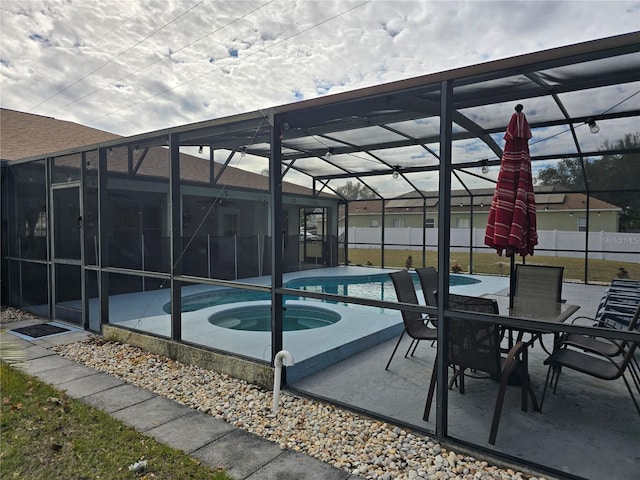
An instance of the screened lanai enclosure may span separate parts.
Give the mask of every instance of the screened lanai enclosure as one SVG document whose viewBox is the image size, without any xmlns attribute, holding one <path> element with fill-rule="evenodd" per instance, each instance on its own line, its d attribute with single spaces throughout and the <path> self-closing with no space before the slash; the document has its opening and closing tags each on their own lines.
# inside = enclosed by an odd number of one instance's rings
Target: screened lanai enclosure
<svg viewBox="0 0 640 480">
<path fill-rule="evenodd" d="M 2 302 L 100 333 L 106 326 L 188 346 L 269 368 L 279 350 L 289 350 L 297 361 L 286 369 L 286 384 L 293 390 L 403 425 L 446 441 L 561 476 L 600 478 L 597 472 L 619 472 L 618 478 L 630 478 L 637 472 L 640 418 L 622 380 L 597 382 L 577 376 L 548 395 L 542 412 L 522 412 L 517 405 L 518 390 L 508 394 L 496 445 L 486 442 L 498 384 L 469 382 L 465 396 L 447 388 L 447 341 L 450 292 L 499 298 L 500 316 L 476 313 L 456 314 L 513 329 L 536 329 L 558 334 L 572 332 L 638 342 L 640 332 L 594 327 L 592 323 L 553 323 L 507 315 L 503 292 L 508 291 L 513 262 L 483 244 L 483 234 L 503 152 L 505 130 L 517 103 L 522 105 L 533 134 L 529 144 L 539 218 L 544 225 L 535 254 L 523 262 L 565 266 L 567 302 L 578 304 L 582 315 L 593 315 L 607 283 L 615 278 L 640 280 L 640 34 L 633 33 L 461 68 L 319 98 L 27 158 L 2 159 Z M 397 299 L 388 272 L 428 265 L 438 268 L 438 307 L 404 306 L 446 320 L 438 323 L 438 340 L 421 346 L 405 359 L 399 351 L 388 371 L 383 368 L 403 327 Z M 544 352 L 532 349 L 529 360 L 532 383 L 540 396 L 547 370 Z M 433 364 L 439 379 L 430 419 L 421 418 Z M 599 424 L 593 410 L 607 413 L 611 420 Z M 366 375 L 359 368 L 359 361 L 367 363 Z"/>
</svg>

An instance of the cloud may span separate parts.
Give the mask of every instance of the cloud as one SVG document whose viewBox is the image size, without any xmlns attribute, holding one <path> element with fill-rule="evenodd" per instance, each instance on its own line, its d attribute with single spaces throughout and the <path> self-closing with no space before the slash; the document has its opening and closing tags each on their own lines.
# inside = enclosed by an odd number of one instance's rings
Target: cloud
<svg viewBox="0 0 640 480">
<path fill-rule="evenodd" d="M 204 2 L 170 1 L 71 1 L 61 0 L 32 1 L 5 0 L 2 5 L 0 80 L 3 107 L 40 114 L 46 114 L 126 135 L 234 114 L 544 49 L 637 30 L 639 2 L 371 1 L 314 1 L 310 0 L 240 1 L 209 0 Z"/>
</svg>

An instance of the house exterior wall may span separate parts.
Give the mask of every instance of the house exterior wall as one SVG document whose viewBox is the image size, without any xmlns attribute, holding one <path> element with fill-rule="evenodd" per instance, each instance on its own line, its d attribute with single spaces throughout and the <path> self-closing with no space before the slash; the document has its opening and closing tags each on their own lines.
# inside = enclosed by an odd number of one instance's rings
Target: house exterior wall
<svg viewBox="0 0 640 480">
<path fill-rule="evenodd" d="M 537 211 L 537 230 L 584 231 L 580 227 L 586 224 L 586 211 Z M 619 212 L 610 211 L 591 211 L 589 217 L 589 230 L 593 232 L 599 231 L 610 232 L 619 232 Z M 408 212 L 404 213 L 385 213 L 385 228 L 421 228 L 423 216 L 421 212 Z M 467 228 L 471 225 L 477 228 L 486 224 L 488 219 L 488 212 L 473 213 L 473 223 L 468 212 L 452 212 L 451 217 L 452 228 Z M 378 213 L 355 213 L 349 215 L 349 227 L 381 227 L 382 216 Z M 438 221 L 438 215 L 433 212 L 427 212 L 426 217 L 427 221 L 432 220 L 433 227 L 437 227 Z M 340 219 L 340 227 L 344 226 L 344 219 Z"/>
<path fill-rule="evenodd" d="M 547 212 L 538 212 L 539 228 L 545 230 L 555 230 L 580 231 L 580 226 L 584 224 L 587 216 L 585 211 L 567 212 L 569 211 Z M 591 211 L 589 217 L 589 231 L 619 232 L 619 214 L 615 211 Z"/>
</svg>

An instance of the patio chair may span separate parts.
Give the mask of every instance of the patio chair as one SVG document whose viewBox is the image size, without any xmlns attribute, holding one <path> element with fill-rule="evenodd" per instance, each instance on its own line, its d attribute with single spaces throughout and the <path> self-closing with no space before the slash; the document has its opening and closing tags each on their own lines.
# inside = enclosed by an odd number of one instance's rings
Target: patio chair
<svg viewBox="0 0 640 480">
<path fill-rule="evenodd" d="M 419 312 L 405 310 L 401 310 L 404 327 L 403 331 L 398 340 L 385 368 L 387 371 L 405 333 L 409 335 L 412 340 L 405 357 L 406 358 L 413 345 L 413 341 L 428 340 L 435 341 L 437 338 L 437 329 L 429 327 L 430 319 Z M 410 273 L 405 270 L 389 273 L 395 289 L 398 302 L 419 305 L 412 277 Z"/>
<path fill-rule="evenodd" d="M 516 264 L 514 297 L 523 297 L 529 299 L 534 298 L 538 298 L 559 303 L 564 301 L 561 299 L 562 289 L 563 271 L 564 267 L 560 266 L 549 266 L 520 264 Z"/>
<path fill-rule="evenodd" d="M 637 342 L 622 341 L 604 338 L 600 338 L 571 334 L 557 345 L 552 355 L 543 362 L 549 367 L 541 401 L 542 406 L 548 386 L 554 383 L 553 390 L 555 395 L 562 367 L 565 367 L 604 380 L 614 380 L 622 378 L 637 410 L 640 415 L 640 405 L 626 376 L 627 369 L 630 374 L 636 390 L 640 395 L 640 379 L 634 354 L 637 347 Z M 629 324 L 628 330 L 637 330 L 640 314 L 640 305 Z"/>
<path fill-rule="evenodd" d="M 509 378 L 514 371 L 519 373 L 521 380 L 521 409 L 527 412 L 527 402 L 529 394 L 537 411 L 537 403 L 529 383 L 527 349 L 523 342 L 519 342 L 511 348 L 504 359 L 500 346 L 501 330 L 500 325 L 481 321 L 450 317 L 448 321 L 449 325 L 449 365 L 454 366 L 455 374 L 460 380 L 460 393 L 464 394 L 464 386 L 465 370 L 470 369 L 487 373 L 492 377 L 500 380 L 493 416 L 489 439 L 490 444 L 495 444 L 499 422 Z M 498 315 L 498 304 L 493 299 L 450 294 L 449 299 L 449 308 L 451 309 Z M 437 358 L 432 373 L 423 419 L 427 422 L 429 415 L 437 381 Z"/>
<path fill-rule="evenodd" d="M 573 319 L 571 323 L 587 321 L 595 326 L 622 329 L 627 328 L 634 314 L 636 308 L 640 303 L 640 289 L 636 291 L 626 289 L 621 291 L 616 288 L 612 282 L 603 295 L 593 317 L 587 316 L 578 316 Z"/>
<path fill-rule="evenodd" d="M 516 264 L 515 275 L 515 279 L 514 298 L 525 298 L 527 301 L 540 299 L 540 301 L 548 302 L 565 303 L 562 299 L 562 284 L 564 267 L 560 266 L 551 266 L 520 264 Z M 547 354 L 551 354 L 551 351 L 544 345 L 541 334 L 538 338 L 540 345 Z"/>
<path fill-rule="evenodd" d="M 422 267 L 414 269 L 418 276 L 424 296 L 426 305 L 429 306 L 437 306 L 436 294 L 438 286 L 438 275 L 437 270 L 433 267 Z"/>
<path fill-rule="evenodd" d="M 605 341 L 590 335 L 584 335 L 580 333 L 568 333 L 562 337 L 562 343 L 568 344 L 574 346 L 584 346 L 587 350 L 595 351 L 602 355 L 609 357 L 616 357 L 623 354 L 623 342 L 616 340 Z M 638 329 L 638 323 L 637 318 L 640 311 L 640 305 L 638 305 L 635 312 L 631 317 L 627 326 L 628 330 Z M 635 358 L 632 358 L 632 366 L 637 364 Z"/>
<path fill-rule="evenodd" d="M 618 328 L 628 326 L 628 317 L 632 316 L 636 306 L 640 304 L 640 281 L 613 279 L 604 294 L 596 316 L 600 317 L 603 312 L 617 312 L 626 314 L 627 319 L 622 319 Z M 616 327 L 614 318 L 605 319 L 607 326 Z"/>
<path fill-rule="evenodd" d="M 426 306 L 437 307 L 437 301 L 436 297 L 438 282 L 438 277 L 437 270 L 433 267 L 420 267 L 415 269 L 415 271 L 418 276 L 425 301 Z M 437 327 L 437 322 L 436 315 L 432 314 L 428 314 L 431 324 Z M 410 354 L 413 356 L 420 340 L 413 340 L 413 349 Z"/>
</svg>

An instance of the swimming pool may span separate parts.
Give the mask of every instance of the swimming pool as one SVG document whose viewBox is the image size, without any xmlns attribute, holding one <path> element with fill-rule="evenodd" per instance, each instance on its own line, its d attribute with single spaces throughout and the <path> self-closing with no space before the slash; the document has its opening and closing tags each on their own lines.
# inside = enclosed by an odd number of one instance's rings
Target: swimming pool
<svg viewBox="0 0 640 480">
<path fill-rule="evenodd" d="M 310 292 L 325 293 L 395 302 L 397 299 L 393 285 L 387 273 L 380 274 L 340 276 L 332 277 L 317 276 L 292 279 L 284 283 L 284 287 Z M 271 296 L 270 292 L 263 292 L 230 288 L 225 288 L 184 296 L 182 300 L 182 312 L 190 312 L 214 306 L 234 303 L 266 300 L 270 300 Z M 450 275 L 450 286 L 470 285 L 480 283 L 480 280 L 460 275 Z M 416 274 L 412 273 L 416 290 L 421 288 Z M 167 314 L 171 312 L 171 302 L 164 304 L 163 309 Z M 283 300 L 299 299 L 295 296 L 285 296 Z"/>
<path fill-rule="evenodd" d="M 246 305 L 235 307 L 231 307 L 210 316 L 208 320 L 212 325 L 235 330 L 264 332 L 271 331 L 271 304 L 262 303 L 258 305 Z M 288 305 L 283 314 L 283 331 L 297 331 L 321 328 L 332 325 L 341 320 L 341 314 L 318 306 L 308 305 Z"/>
<path fill-rule="evenodd" d="M 282 347 L 295 357 L 295 366 L 287 367 L 287 381 L 292 383 L 380 343 L 390 340 L 396 341 L 404 328 L 400 311 L 393 309 L 354 304 L 347 298 L 338 302 L 327 302 L 295 295 L 282 306 L 287 309 L 296 305 L 318 307 L 338 313 L 342 318 L 334 324 L 310 330 L 291 330 L 284 333 Z M 182 299 L 189 310 L 181 315 L 181 340 L 190 344 L 262 362 L 270 361 L 272 340 L 270 331 L 252 331 L 221 327 L 210 323 L 210 316 L 243 307 L 257 308 L 271 303 L 269 292 L 259 292 L 200 283 L 182 286 Z M 164 289 L 110 297 L 110 323 L 126 328 L 168 338 L 172 335 L 171 317 L 163 307 L 168 309 L 172 294 L 169 289 Z M 323 289 L 318 285 L 325 285 L 325 291 L 336 291 L 335 279 L 346 280 L 346 285 L 338 283 L 337 289 L 343 294 L 345 288 L 351 297 L 359 288 L 370 294 L 377 289 L 375 295 L 380 295 L 384 288 L 385 300 L 391 298 L 393 289 L 390 283 L 385 286 L 356 286 L 364 280 L 386 280 L 392 270 L 373 267 L 339 266 L 283 274 L 283 285 L 311 289 Z M 478 296 L 507 291 L 509 283 L 506 277 L 458 274 L 452 276 L 452 293 Z M 252 285 L 268 287 L 271 279 L 268 275 L 245 280 Z M 320 280 L 310 281 L 304 277 L 312 277 Z M 254 300 L 262 295 L 263 301 Z M 421 290 L 416 282 L 416 292 Z"/>
</svg>

